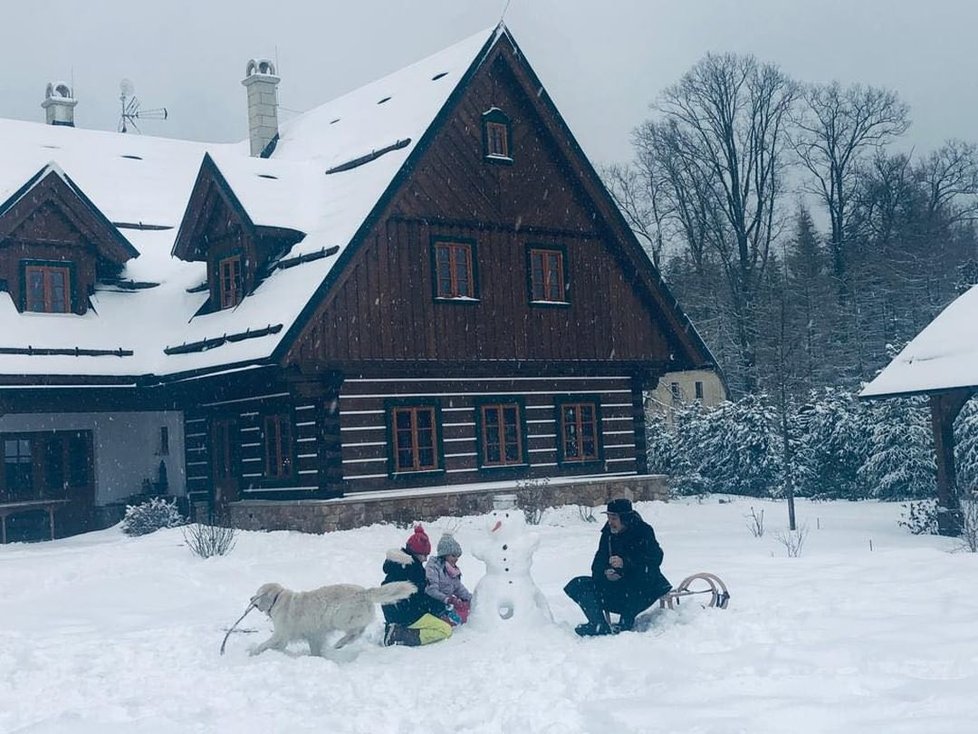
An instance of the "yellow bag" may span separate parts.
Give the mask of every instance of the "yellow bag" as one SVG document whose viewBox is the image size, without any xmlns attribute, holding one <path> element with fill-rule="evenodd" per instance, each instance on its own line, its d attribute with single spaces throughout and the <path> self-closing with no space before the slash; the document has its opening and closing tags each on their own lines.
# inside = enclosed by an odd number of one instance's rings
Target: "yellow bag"
<svg viewBox="0 0 978 734">
<path fill-rule="evenodd" d="M 424 645 L 436 642 L 449 638 L 452 633 L 452 628 L 450 624 L 427 612 L 415 622 L 409 625 L 408 627 L 419 631 L 421 645 Z"/>
</svg>

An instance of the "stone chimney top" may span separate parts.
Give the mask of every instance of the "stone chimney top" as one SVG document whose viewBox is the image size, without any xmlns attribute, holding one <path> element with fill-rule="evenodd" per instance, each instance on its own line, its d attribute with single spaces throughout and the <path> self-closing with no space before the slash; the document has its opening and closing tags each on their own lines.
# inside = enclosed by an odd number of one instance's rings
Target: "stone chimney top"
<svg viewBox="0 0 978 734">
<path fill-rule="evenodd" d="M 73 110 L 77 102 L 69 85 L 62 81 L 47 83 L 44 101 L 41 106 L 46 112 L 46 122 L 51 125 L 74 126 Z"/>
<path fill-rule="evenodd" d="M 250 152 L 253 157 L 269 157 L 273 151 L 279 136 L 277 117 L 277 86 L 280 80 L 273 62 L 268 59 L 257 58 L 249 60 L 246 67 L 246 75 L 241 83 L 247 88 L 250 147 Z"/>
</svg>

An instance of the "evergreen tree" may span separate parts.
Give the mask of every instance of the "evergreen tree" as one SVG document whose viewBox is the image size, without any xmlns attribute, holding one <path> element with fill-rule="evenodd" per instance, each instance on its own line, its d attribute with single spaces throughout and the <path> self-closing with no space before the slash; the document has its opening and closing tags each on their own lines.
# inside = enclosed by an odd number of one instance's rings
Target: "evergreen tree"
<svg viewBox="0 0 978 734">
<path fill-rule="evenodd" d="M 928 412 L 919 399 L 890 399 L 874 402 L 867 408 L 868 444 L 866 459 L 857 473 L 861 484 L 868 489 L 870 496 L 884 500 L 902 500 L 932 497 L 936 494 L 936 467 Z"/>
</svg>

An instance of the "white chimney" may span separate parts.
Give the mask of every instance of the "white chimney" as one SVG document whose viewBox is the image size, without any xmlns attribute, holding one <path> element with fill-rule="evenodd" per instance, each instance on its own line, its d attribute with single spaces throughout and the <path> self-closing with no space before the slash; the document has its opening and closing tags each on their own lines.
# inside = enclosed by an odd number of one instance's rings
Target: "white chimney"
<svg viewBox="0 0 978 734">
<path fill-rule="evenodd" d="M 46 88 L 45 99 L 41 106 L 46 112 L 46 122 L 51 125 L 74 126 L 73 110 L 78 101 L 73 98 L 72 90 L 66 82 L 60 81 L 48 83 Z"/>
<path fill-rule="evenodd" d="M 247 88 L 250 146 L 251 157 L 269 157 L 274 149 L 278 139 L 277 105 L 277 93 L 276 89 L 280 79 L 277 75 L 273 62 L 267 59 L 252 59 L 247 63 L 245 79 L 241 83 Z"/>
</svg>

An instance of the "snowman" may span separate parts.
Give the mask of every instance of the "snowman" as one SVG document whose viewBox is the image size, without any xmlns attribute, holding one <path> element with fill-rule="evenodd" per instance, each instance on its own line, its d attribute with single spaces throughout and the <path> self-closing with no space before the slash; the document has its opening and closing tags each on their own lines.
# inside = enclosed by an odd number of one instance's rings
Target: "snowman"
<svg viewBox="0 0 978 734">
<path fill-rule="evenodd" d="M 475 587 L 469 624 L 484 627 L 533 625 L 553 621 L 547 601 L 531 577 L 532 556 L 539 544 L 539 534 L 527 532 L 524 513 L 515 506 L 516 495 L 497 495 L 494 499 L 494 508 L 488 517 L 487 532 L 482 542 L 473 544 L 472 555 L 486 564 L 486 573 Z"/>
</svg>

